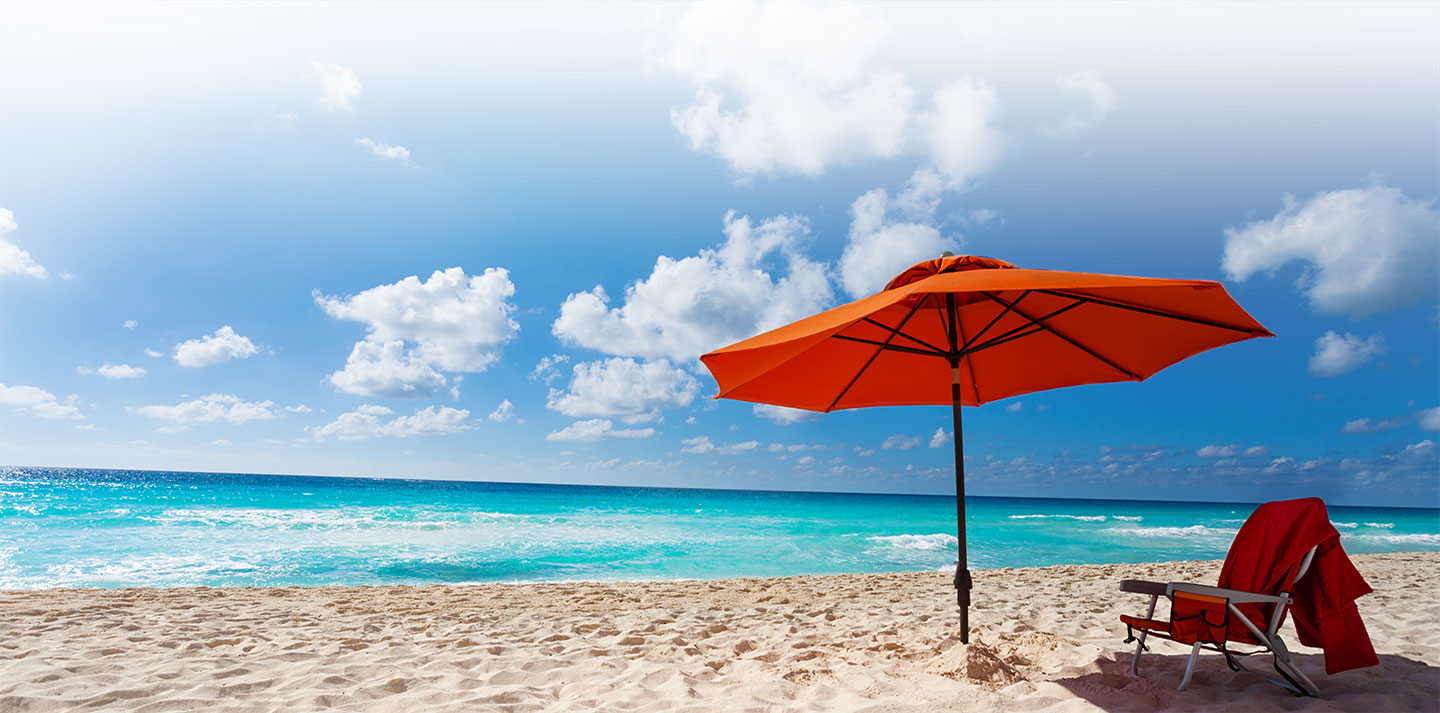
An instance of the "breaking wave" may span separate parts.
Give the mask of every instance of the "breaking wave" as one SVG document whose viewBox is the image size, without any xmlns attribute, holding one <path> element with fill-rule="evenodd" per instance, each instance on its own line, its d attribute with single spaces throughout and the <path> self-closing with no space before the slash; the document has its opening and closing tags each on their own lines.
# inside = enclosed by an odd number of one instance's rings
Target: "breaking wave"
<svg viewBox="0 0 1440 713">
<path fill-rule="evenodd" d="M 941 533 L 920 535 L 906 534 L 887 536 L 875 536 L 866 538 L 870 541 L 878 542 L 904 549 L 929 550 L 940 550 L 958 544 L 957 536 Z"/>
</svg>

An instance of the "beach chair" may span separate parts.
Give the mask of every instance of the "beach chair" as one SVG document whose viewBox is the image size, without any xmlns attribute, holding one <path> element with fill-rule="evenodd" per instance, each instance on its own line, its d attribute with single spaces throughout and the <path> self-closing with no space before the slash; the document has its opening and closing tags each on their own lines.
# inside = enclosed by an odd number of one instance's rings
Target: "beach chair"
<svg viewBox="0 0 1440 713">
<path fill-rule="evenodd" d="M 1268 679 L 1298 695 L 1318 697 L 1319 689 L 1296 664 L 1278 630 L 1291 613 L 1302 644 L 1324 648 L 1327 674 L 1379 663 L 1354 601 L 1372 590 L 1345 554 L 1324 504 L 1318 497 L 1262 504 L 1246 521 L 1231 544 L 1217 587 L 1181 582 L 1160 583 L 1135 580 L 1121 581 L 1121 591 L 1151 596 L 1145 617 L 1120 616 L 1127 629 L 1126 643 L 1136 643 L 1130 675 L 1139 678 L 1139 662 L 1148 638 L 1162 638 L 1193 647 L 1179 690 L 1187 688 L 1202 648 L 1220 652 L 1233 671 L 1246 671 L 1239 658 L 1270 652 L 1275 670 L 1284 681 Z M 1170 620 L 1153 618 L 1160 597 L 1170 599 Z"/>
<path fill-rule="evenodd" d="M 1123 580 L 1120 585 L 1121 591 L 1151 595 L 1150 602 L 1144 618 L 1122 615 L 1121 620 L 1127 627 L 1126 643 L 1136 643 L 1131 669 L 1131 678 L 1138 678 L 1140 658 L 1149 635 L 1193 646 L 1183 678 L 1177 690 L 1185 690 L 1191 680 L 1201 649 L 1208 649 L 1222 653 L 1233 671 L 1249 671 L 1236 658 L 1270 651 L 1273 655 L 1273 666 L 1285 681 L 1268 680 L 1302 696 L 1319 697 L 1318 688 L 1294 663 L 1279 631 L 1287 610 L 1293 603 L 1290 593 L 1295 583 L 1307 573 L 1316 549 L 1312 547 L 1306 554 L 1286 589 L 1277 595 L 1270 595 L 1181 582 L 1162 583 L 1137 580 Z M 1264 629 L 1260 628 L 1239 606 L 1247 604 L 1267 606 L 1270 610 Z M 1171 601 L 1171 617 L 1169 621 L 1152 620 L 1158 601 L 1163 595 Z M 1241 652 L 1230 649 L 1229 642 L 1261 646 L 1258 650 Z M 1231 626 L 1236 621 L 1244 627 L 1238 631 Z"/>
</svg>

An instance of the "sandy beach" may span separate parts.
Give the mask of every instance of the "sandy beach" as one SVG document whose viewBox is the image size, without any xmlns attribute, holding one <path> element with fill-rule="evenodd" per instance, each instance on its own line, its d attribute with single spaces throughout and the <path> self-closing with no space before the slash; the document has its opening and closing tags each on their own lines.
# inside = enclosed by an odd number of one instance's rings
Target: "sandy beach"
<svg viewBox="0 0 1440 713">
<path fill-rule="evenodd" d="M 1121 578 L 1214 582 L 1220 562 L 1068 566 L 977 571 L 971 645 L 958 644 L 950 576 L 941 572 L 672 582 L 303 588 L 0 591 L 0 711 L 259 711 L 328 709 L 362 711 L 537 710 L 688 711 L 1085 711 L 1090 710 L 1399 711 L 1440 710 L 1440 552 L 1355 556 L 1356 563 L 1377 591 L 1359 602 L 1381 661 L 1378 667 L 1325 676 L 1320 652 L 1298 646 L 1289 623 L 1286 635 L 1325 698 L 1299 700 L 1253 673 L 1231 673 L 1217 654 L 1203 657 L 1189 691 L 1176 692 L 1187 650 L 1163 641 L 1143 661 L 1144 678 L 1132 681 L 1120 613 L 1143 613 L 1144 598 L 1116 591 Z"/>
</svg>

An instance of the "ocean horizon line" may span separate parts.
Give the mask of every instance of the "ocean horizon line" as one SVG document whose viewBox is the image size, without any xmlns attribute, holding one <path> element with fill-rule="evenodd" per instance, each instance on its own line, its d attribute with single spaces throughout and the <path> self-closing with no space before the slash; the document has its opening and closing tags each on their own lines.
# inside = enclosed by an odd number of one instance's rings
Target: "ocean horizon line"
<svg viewBox="0 0 1440 713">
<path fill-rule="evenodd" d="M 241 471 L 132 468 L 109 468 L 89 466 L 57 466 L 0 464 L 0 476 L 7 469 L 22 469 L 150 474 L 171 474 L 191 476 L 242 476 L 247 477 L 374 481 L 409 483 L 498 485 L 505 486 L 552 486 L 603 489 L 732 493 L 871 496 L 954 500 L 954 494 L 869 491 L 739 488 L 606 484 L 548 481 L 492 480 L 355 475 L 337 475 L 290 473 L 262 473 Z M 1236 506 L 1249 507 L 1262 504 L 1265 500 L 1196 500 L 1184 499 L 1049 497 L 1030 495 L 979 495 L 966 492 L 966 500 L 1035 500 L 1039 501 Z M 1327 502 L 1328 506 L 1337 507 L 1410 511 L 1432 511 L 1440 514 L 1440 507 L 1425 507 L 1346 503 L 1340 504 Z"/>
</svg>

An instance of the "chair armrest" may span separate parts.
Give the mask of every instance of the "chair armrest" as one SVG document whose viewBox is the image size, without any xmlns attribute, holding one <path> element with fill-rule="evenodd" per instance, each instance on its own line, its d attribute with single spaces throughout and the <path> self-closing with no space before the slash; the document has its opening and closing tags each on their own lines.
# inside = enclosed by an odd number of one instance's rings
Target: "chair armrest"
<svg viewBox="0 0 1440 713">
<path fill-rule="evenodd" d="M 1168 585 L 1164 583 L 1139 580 L 1122 580 L 1120 584 L 1120 591 L 1125 592 L 1136 593 L 1159 596 L 1166 596 L 1169 592 Z"/>
<path fill-rule="evenodd" d="M 1172 582 L 1167 585 L 1167 595 L 1179 591 L 1195 594 L 1229 599 L 1232 604 L 1239 603 L 1260 603 L 1287 604 L 1293 603 L 1289 598 L 1273 596 L 1203 585 L 1180 582 Z"/>
</svg>

